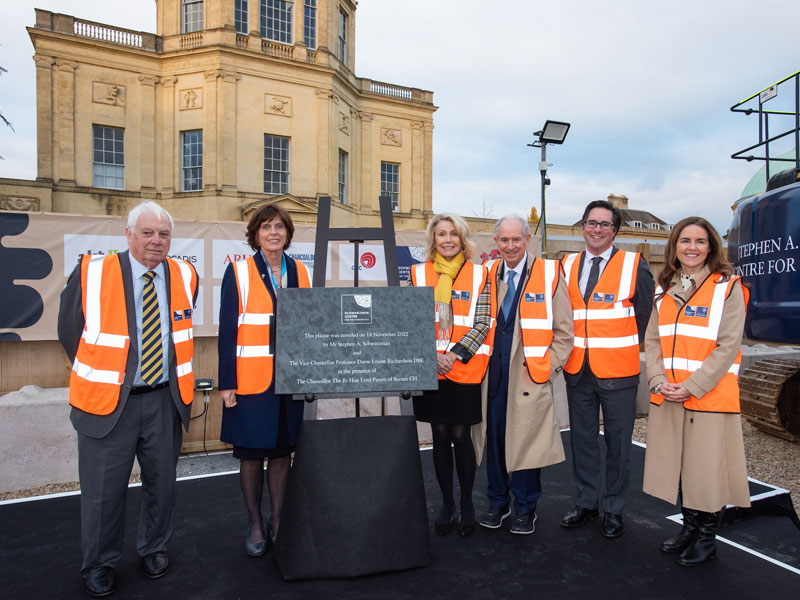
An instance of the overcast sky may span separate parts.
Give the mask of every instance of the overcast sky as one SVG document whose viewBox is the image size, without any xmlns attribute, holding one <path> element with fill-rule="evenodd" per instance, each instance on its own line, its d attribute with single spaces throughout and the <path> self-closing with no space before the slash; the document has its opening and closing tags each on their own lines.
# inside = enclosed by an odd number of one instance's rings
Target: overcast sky
<svg viewBox="0 0 800 600">
<path fill-rule="evenodd" d="M 631 208 L 645 209 L 671 223 L 692 213 L 708 217 L 723 233 L 730 224 L 730 207 L 760 164 L 731 160 L 730 154 L 757 141 L 757 117 L 731 113 L 729 107 L 799 69 L 800 2 L 783 0 L 674 0 L 665 3 L 636 0 L 550 0 L 360 0 L 356 20 L 356 75 L 433 91 L 438 110 L 434 115 L 433 209 L 468 215 L 526 213 L 540 202 L 539 150 L 527 147 L 546 119 L 569 121 L 572 125 L 564 145 L 547 147 L 551 185 L 546 192 L 549 222 L 574 223 L 588 202 L 614 193 L 628 195 Z M 0 77 L 0 111 L 13 122 L 15 132 L 0 126 L 0 177 L 35 178 L 35 98 L 33 49 L 24 27 L 34 25 L 34 6 L 135 30 L 155 31 L 155 1 L 18 0 L 5 3 L 0 28 L 0 64 L 9 71 Z M 785 85 L 770 108 L 793 103 L 793 90 Z M 792 148 L 787 141 L 774 147 L 773 154 Z M 772 130 L 789 128 L 787 121 Z"/>
</svg>

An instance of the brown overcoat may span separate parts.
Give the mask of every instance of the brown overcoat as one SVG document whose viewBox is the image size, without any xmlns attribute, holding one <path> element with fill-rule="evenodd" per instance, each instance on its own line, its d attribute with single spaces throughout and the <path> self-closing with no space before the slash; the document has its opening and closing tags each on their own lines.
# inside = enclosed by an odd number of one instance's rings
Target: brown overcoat
<svg viewBox="0 0 800 600">
<path fill-rule="evenodd" d="M 740 414 L 727 414 L 685 410 L 680 402 L 664 401 L 660 406 L 650 403 L 643 488 L 644 492 L 676 504 L 680 485 L 683 507 L 714 513 L 727 504 L 750 506 Z M 740 347 L 746 311 L 741 285 L 735 285 L 725 302 L 716 347 L 699 368 L 683 384 L 690 393 L 698 398 L 714 388 L 733 363 Z M 658 384 L 667 381 L 658 328 L 658 314 L 655 309 L 651 315 L 645 338 L 648 383 L 651 389 Z M 681 307 L 710 273 L 706 267 L 694 277 L 696 285 L 685 293 L 678 274 L 662 302 L 677 302 Z"/>
<path fill-rule="evenodd" d="M 551 374 L 548 382 L 541 384 L 534 383 L 525 367 L 519 319 L 516 320 L 512 344 L 509 372 L 510 376 L 507 405 L 505 447 L 506 468 L 508 472 L 543 467 L 563 461 L 565 457 L 558 426 L 555 417 L 552 383 L 565 363 L 572 349 L 574 338 L 574 331 L 571 304 L 564 276 L 560 274 L 553 302 L 553 326 L 554 336 L 550 346 L 551 360 Z M 486 439 L 488 375 L 482 382 L 482 422 L 472 426 L 472 438 L 478 462 L 481 462 Z M 496 281 L 491 282 L 497 292 L 497 308 L 501 307 L 508 287 L 502 279 L 502 269 L 497 268 Z M 535 259 L 528 253 L 526 282 Z"/>
</svg>

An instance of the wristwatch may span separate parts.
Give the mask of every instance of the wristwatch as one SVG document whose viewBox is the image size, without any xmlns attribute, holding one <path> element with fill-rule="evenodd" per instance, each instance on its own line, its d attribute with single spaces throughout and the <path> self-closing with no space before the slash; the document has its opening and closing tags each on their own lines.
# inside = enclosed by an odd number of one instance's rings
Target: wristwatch
<svg viewBox="0 0 800 600">
<path fill-rule="evenodd" d="M 652 393 L 658 395 L 660 394 L 660 390 L 662 383 L 658 383 L 660 384 L 655 385 L 651 390 Z"/>
</svg>

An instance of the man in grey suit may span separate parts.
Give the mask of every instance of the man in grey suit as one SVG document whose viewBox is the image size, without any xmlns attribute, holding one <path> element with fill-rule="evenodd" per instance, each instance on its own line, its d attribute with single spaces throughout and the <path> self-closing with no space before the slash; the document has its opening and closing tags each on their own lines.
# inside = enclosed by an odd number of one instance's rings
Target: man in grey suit
<svg viewBox="0 0 800 600">
<path fill-rule="evenodd" d="M 197 275 L 191 264 L 167 258 L 174 224 L 170 214 L 154 202 L 143 202 L 129 213 L 126 231 L 129 251 L 103 256 L 83 256 L 70 277 L 62 294 L 58 320 L 58 338 L 73 364 L 70 382 L 71 421 L 77 432 L 81 502 L 82 572 L 88 594 L 103 597 L 114 592 L 114 568 L 122 556 L 125 500 L 134 457 L 139 458 L 143 495 L 136 546 L 146 574 L 153 579 L 165 575 L 169 567 L 167 544 L 172 533 L 176 466 L 182 439 L 181 423 L 188 429 L 193 386 L 192 359 L 192 311 L 197 293 Z"/>
</svg>

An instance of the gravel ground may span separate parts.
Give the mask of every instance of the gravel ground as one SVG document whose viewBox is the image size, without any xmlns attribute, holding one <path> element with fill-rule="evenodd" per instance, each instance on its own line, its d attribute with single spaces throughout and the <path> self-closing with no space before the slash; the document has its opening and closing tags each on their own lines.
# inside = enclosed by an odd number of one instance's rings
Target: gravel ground
<svg viewBox="0 0 800 600">
<path fill-rule="evenodd" d="M 800 507 L 800 444 L 778 438 L 754 428 L 749 422 L 743 419 L 743 431 L 748 474 L 752 478 L 789 490 L 796 510 Z M 179 475 L 228 470 L 234 470 L 238 467 L 228 453 L 218 453 L 210 456 L 198 455 L 182 457 L 179 463 Z M 27 490 L 0 494 L 0 501 L 18 498 L 52 494 L 78 490 L 80 486 L 76 483 L 49 485 Z M 647 417 L 636 419 L 633 439 L 646 444 L 647 426 Z M 131 482 L 139 483 L 139 475 L 131 476 Z"/>
</svg>

